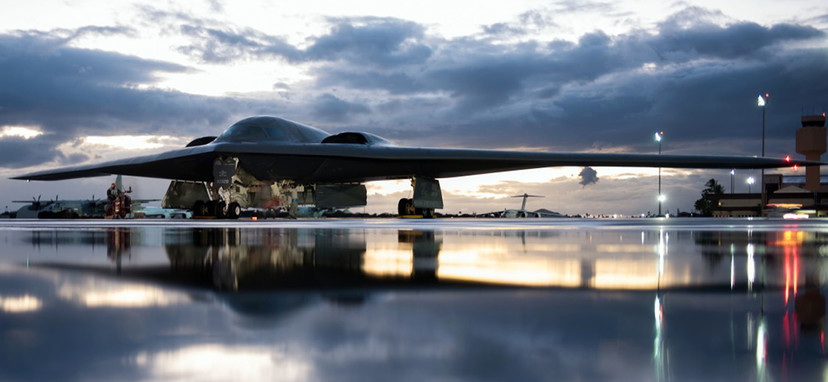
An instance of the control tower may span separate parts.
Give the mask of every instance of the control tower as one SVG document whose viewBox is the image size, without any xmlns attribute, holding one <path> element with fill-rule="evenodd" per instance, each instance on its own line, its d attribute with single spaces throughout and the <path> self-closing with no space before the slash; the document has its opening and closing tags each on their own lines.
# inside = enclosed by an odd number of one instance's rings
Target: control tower
<svg viewBox="0 0 828 382">
<path fill-rule="evenodd" d="M 796 131 L 796 152 L 805 155 L 807 160 L 819 161 L 822 154 L 826 152 L 826 140 L 825 113 L 818 115 L 802 116 L 801 121 L 802 127 Z M 810 191 L 815 192 L 819 191 L 820 187 L 820 166 L 808 166 L 806 169 L 806 183 L 805 188 Z"/>
</svg>

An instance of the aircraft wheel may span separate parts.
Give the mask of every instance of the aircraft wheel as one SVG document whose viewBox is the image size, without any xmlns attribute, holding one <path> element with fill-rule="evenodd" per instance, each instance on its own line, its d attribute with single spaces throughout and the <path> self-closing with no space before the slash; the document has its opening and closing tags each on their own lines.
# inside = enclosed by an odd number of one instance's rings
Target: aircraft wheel
<svg viewBox="0 0 828 382">
<path fill-rule="evenodd" d="M 214 217 L 216 212 L 216 200 L 212 200 L 210 201 L 205 202 L 206 206 L 206 212 L 204 216 L 209 217 Z"/>
<path fill-rule="evenodd" d="M 424 209 L 415 209 L 415 214 L 417 215 L 421 215 L 424 217 L 422 218 L 427 218 L 429 219 L 434 217 L 434 209 L 431 209 L 428 208 Z"/>
<path fill-rule="evenodd" d="M 228 211 L 228 218 L 233 219 L 238 219 L 241 213 L 241 208 L 239 204 L 235 202 L 231 202 L 229 206 Z"/>
<path fill-rule="evenodd" d="M 193 208 L 193 214 L 196 216 L 200 217 L 207 216 L 209 211 L 205 202 L 201 200 L 199 200 L 194 203 Z"/>
<path fill-rule="evenodd" d="M 228 214 L 228 210 L 227 205 L 224 201 L 216 201 L 214 207 L 215 214 L 216 218 L 221 219 L 226 218 Z"/>
<path fill-rule="evenodd" d="M 415 211 L 413 204 L 413 199 L 407 198 L 401 198 L 398 204 L 398 215 L 413 215 Z"/>
<path fill-rule="evenodd" d="M 520 218 L 524 218 L 526 217 L 525 213 L 521 212 L 519 212 L 516 217 Z"/>
</svg>

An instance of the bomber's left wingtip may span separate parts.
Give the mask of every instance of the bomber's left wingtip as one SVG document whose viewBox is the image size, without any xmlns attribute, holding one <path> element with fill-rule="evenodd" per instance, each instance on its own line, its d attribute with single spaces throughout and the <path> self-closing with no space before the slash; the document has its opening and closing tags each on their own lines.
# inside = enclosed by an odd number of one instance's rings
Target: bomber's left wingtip
<svg viewBox="0 0 828 382">
<path fill-rule="evenodd" d="M 25 174 L 17 176 L 10 177 L 9 179 L 16 180 L 26 180 L 24 181 L 29 182 L 31 181 L 30 172 L 29 174 Z"/>
</svg>

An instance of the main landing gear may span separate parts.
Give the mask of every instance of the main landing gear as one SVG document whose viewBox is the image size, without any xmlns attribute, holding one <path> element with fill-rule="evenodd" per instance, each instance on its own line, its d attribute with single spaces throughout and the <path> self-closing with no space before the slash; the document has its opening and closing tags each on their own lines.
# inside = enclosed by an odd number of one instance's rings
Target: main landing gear
<svg viewBox="0 0 828 382">
<path fill-rule="evenodd" d="M 235 202 L 231 202 L 228 206 L 225 201 L 219 200 L 207 201 L 199 200 L 194 203 L 192 210 L 194 217 L 201 218 L 233 219 L 237 219 L 241 213 L 241 208 L 239 204 Z"/>
<path fill-rule="evenodd" d="M 402 198 L 398 203 L 398 216 L 421 216 L 424 218 L 433 218 L 436 209 L 443 208 L 442 196 L 439 183 L 436 179 L 419 177 L 412 179 L 412 185 L 414 189 L 414 198 Z"/>
<path fill-rule="evenodd" d="M 398 203 L 398 216 L 421 216 L 424 218 L 433 218 L 435 212 L 433 208 L 418 208 L 414 207 L 414 200 L 411 198 L 401 198 Z"/>
</svg>

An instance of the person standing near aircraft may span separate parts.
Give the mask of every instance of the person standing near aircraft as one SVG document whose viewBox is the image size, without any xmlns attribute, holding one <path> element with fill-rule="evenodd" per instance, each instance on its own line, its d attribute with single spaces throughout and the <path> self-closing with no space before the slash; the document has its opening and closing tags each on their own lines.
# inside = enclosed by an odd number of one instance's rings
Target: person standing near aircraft
<svg viewBox="0 0 828 382">
<path fill-rule="evenodd" d="M 108 189 L 107 190 L 107 197 L 110 202 L 114 201 L 118 196 L 119 193 L 117 188 L 116 187 L 116 183 L 112 183 L 110 188 Z"/>
<path fill-rule="evenodd" d="M 117 188 L 116 183 L 113 182 L 110 188 L 107 189 L 106 193 L 108 201 L 106 207 L 106 213 L 105 211 L 106 216 L 111 216 L 114 214 L 115 206 L 116 201 L 119 195 L 119 191 Z"/>
</svg>

